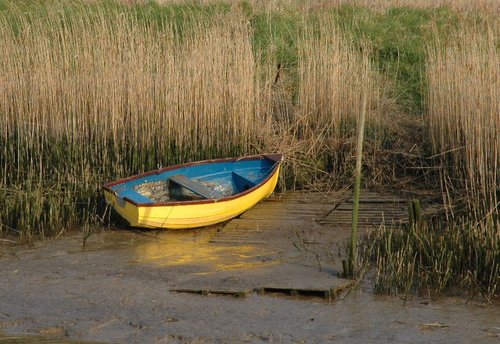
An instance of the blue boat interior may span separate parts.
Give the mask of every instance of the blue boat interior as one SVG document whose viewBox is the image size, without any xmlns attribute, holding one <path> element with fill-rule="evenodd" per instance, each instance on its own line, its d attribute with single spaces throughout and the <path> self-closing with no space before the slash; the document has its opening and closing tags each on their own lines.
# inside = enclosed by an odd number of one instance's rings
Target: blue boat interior
<svg viewBox="0 0 500 344">
<path fill-rule="evenodd" d="M 149 204 L 161 202 L 206 199 L 218 199 L 234 195 L 245 191 L 263 182 L 274 169 L 276 162 L 268 159 L 246 160 L 195 164 L 170 170 L 162 171 L 112 186 L 111 189 L 121 198 L 126 198 L 138 204 Z"/>
</svg>

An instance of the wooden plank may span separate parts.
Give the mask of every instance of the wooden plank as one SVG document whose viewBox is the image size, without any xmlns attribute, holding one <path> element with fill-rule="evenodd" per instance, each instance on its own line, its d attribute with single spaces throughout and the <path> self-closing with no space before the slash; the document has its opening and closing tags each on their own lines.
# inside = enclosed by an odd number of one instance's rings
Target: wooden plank
<svg viewBox="0 0 500 344">
<path fill-rule="evenodd" d="M 260 212 L 268 210 L 281 210 L 291 212 L 312 211 L 316 211 L 325 210 L 333 208 L 333 205 L 312 204 L 306 203 L 308 204 L 278 204 L 278 205 L 271 203 L 264 202 L 259 204 L 255 207 L 247 211 L 246 214 L 252 214 L 250 213 Z"/>
<path fill-rule="evenodd" d="M 252 292 L 263 293 L 274 293 L 305 297 L 321 297 L 327 299 L 334 299 L 336 295 L 350 286 L 352 281 L 336 277 L 330 273 L 318 271 L 317 268 L 284 263 L 264 266 L 258 268 L 226 271 L 202 274 L 192 274 L 185 277 L 182 281 L 178 281 L 172 286 L 171 291 L 193 293 L 205 295 L 215 294 L 220 295 L 245 296 Z"/>
<path fill-rule="evenodd" d="M 346 197 L 345 192 L 329 192 L 325 193 L 313 192 L 306 192 L 294 191 L 281 194 L 277 194 L 272 198 L 265 201 L 268 202 L 284 202 L 309 203 L 327 202 L 334 203 Z"/>
<path fill-rule="evenodd" d="M 227 223 L 223 229 L 211 239 L 211 243 L 230 243 L 239 244 L 274 245 L 284 238 L 291 236 L 295 231 L 316 226 L 326 227 L 335 231 L 348 229 L 352 224 L 352 203 L 341 193 L 335 193 L 336 196 L 344 196 L 343 201 L 335 203 L 324 203 L 325 194 L 303 193 L 297 192 L 284 195 L 280 202 L 266 200 L 240 216 Z M 382 202 L 361 203 L 359 225 L 364 230 L 371 230 L 383 225 L 390 227 L 407 222 L 407 214 L 406 207 L 396 203 Z M 377 197 L 394 200 L 396 197 L 365 192 L 368 197 L 373 199 Z M 307 198 L 307 203 L 302 201 Z M 302 202 L 297 202 L 298 198 Z"/>
<path fill-rule="evenodd" d="M 169 290 L 173 292 L 184 293 L 190 293 L 208 296 L 209 295 L 218 295 L 238 297 L 246 297 L 254 290 L 228 290 L 206 289 L 194 289 L 184 288 L 176 289 L 174 288 Z"/>
<path fill-rule="evenodd" d="M 284 214 L 288 216 L 281 216 L 270 219 L 270 218 L 263 215 L 259 216 L 245 217 L 241 217 L 238 223 L 242 223 L 244 221 L 248 221 L 248 223 L 253 223 L 261 222 L 269 224 L 289 224 L 294 223 L 301 224 L 305 222 L 310 222 L 316 219 L 320 219 L 326 216 L 323 214 L 314 214 L 310 215 L 300 216 L 300 214 Z"/>
<path fill-rule="evenodd" d="M 224 196 L 214 190 L 209 189 L 202 184 L 194 180 L 188 178 L 182 174 L 178 174 L 170 177 L 170 181 L 175 183 L 205 198 L 210 199 L 220 198 Z"/>
<path fill-rule="evenodd" d="M 260 208 L 259 211 L 248 212 L 241 215 L 240 218 L 256 218 L 257 216 L 261 217 L 265 217 L 267 216 L 270 220 L 276 217 L 286 216 L 288 215 L 305 216 L 303 215 L 315 216 L 327 213 L 330 209 L 326 209 L 312 210 L 304 209 L 304 211 L 293 211 L 282 209 L 277 209 L 273 210 L 269 209 L 264 209 Z"/>
<path fill-rule="evenodd" d="M 267 293 L 276 294 L 283 294 L 291 296 L 299 296 L 316 297 L 320 297 L 331 301 L 335 297 L 331 297 L 335 294 L 330 289 L 326 290 L 322 289 L 301 289 L 283 288 L 267 287 L 257 288 L 257 294 L 262 295 Z"/>
</svg>

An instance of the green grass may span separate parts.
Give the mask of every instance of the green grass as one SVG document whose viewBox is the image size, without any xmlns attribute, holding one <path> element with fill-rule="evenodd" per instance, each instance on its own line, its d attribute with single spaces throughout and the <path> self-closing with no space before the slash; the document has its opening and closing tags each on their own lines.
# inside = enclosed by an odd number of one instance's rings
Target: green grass
<svg viewBox="0 0 500 344">
<path fill-rule="evenodd" d="M 227 13 L 231 6 L 227 3 L 218 3 L 203 5 L 193 1 L 179 4 L 171 4 L 163 6 L 154 1 L 150 1 L 143 3 L 126 4 L 118 1 L 108 0 L 95 2 L 82 0 L 50 0 L 38 1 L 22 0 L 18 1 L 6 0 L 0 0 L 0 17 L 8 22 L 14 32 L 19 32 L 20 19 L 29 23 L 40 18 L 47 18 L 57 13 L 60 19 L 61 25 L 71 27 L 74 20 L 84 16 L 91 16 L 99 14 L 110 15 L 117 13 L 126 13 L 128 18 L 132 18 L 149 29 L 162 32 L 172 26 L 176 28 L 180 40 L 185 31 L 189 30 L 200 21 L 207 20 L 214 16 Z"/>
<path fill-rule="evenodd" d="M 305 26 L 314 24 L 320 16 L 331 15 L 337 24 L 351 39 L 354 45 L 361 49 L 362 45 L 368 43 L 372 50 L 372 58 L 379 70 L 395 82 L 393 96 L 404 110 L 416 114 L 422 114 L 424 110 L 423 97 L 425 90 L 425 56 L 427 43 L 437 34 L 444 38 L 460 23 L 458 14 L 447 8 L 430 8 L 426 9 L 404 8 L 392 8 L 384 12 L 377 11 L 366 8 L 345 5 L 320 13 L 312 13 L 306 16 L 298 12 L 259 13 L 248 11 L 250 20 L 254 29 L 254 46 L 256 52 L 261 53 L 264 58 L 269 51 L 273 53 L 274 60 L 285 68 L 293 72 L 296 68 L 298 59 L 297 44 L 297 37 L 304 32 Z M 475 20 L 472 15 L 470 20 Z"/>
<path fill-rule="evenodd" d="M 488 299 L 498 294 L 498 288 L 500 269 L 500 223 L 493 219 L 473 224 L 465 217 L 447 225 L 436 223 L 432 224 L 424 223 L 411 225 L 405 228 L 398 229 L 382 227 L 372 233 L 368 239 L 372 244 L 372 252 L 377 271 L 374 281 L 375 290 L 380 293 L 387 294 L 413 295 L 424 294 L 436 296 L 441 294 L 462 295 L 466 292 L 473 296 L 479 293 Z"/>
<path fill-rule="evenodd" d="M 372 49 L 372 57 L 381 72 L 393 80 L 395 84 L 393 95 L 404 110 L 420 115 L 423 111 L 423 95 L 425 88 L 425 63 L 426 45 L 433 36 L 436 30 L 440 30 L 442 35 L 446 35 L 449 29 L 457 25 L 457 14 L 446 8 L 431 8 L 425 9 L 403 8 L 392 8 L 384 12 L 373 11 L 369 9 L 343 5 L 340 9 L 333 10 L 340 26 L 346 32 L 352 36 L 353 41 L 358 44 L 367 41 Z"/>
<path fill-rule="evenodd" d="M 293 70 L 297 68 L 298 60 L 298 52 L 297 43 L 298 35 L 303 29 L 304 23 L 297 14 L 267 13 L 252 14 L 249 18 L 250 22 L 254 31 L 253 46 L 256 54 L 260 54 L 264 62 L 269 57 L 268 54 L 272 54 L 272 56 L 276 62 L 281 64 L 285 69 Z"/>
</svg>

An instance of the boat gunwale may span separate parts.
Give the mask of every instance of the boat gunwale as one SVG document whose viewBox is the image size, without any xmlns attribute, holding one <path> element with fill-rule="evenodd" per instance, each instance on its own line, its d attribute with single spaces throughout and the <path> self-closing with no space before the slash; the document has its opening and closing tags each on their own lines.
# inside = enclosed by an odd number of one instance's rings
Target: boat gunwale
<svg viewBox="0 0 500 344">
<path fill-rule="evenodd" d="M 120 179 L 116 181 L 104 184 L 102 187 L 105 191 L 109 192 L 119 199 L 119 196 L 110 188 L 117 185 L 126 183 L 145 177 L 152 175 L 159 174 L 164 172 L 181 168 L 212 163 L 229 162 L 245 160 L 258 160 L 267 159 L 273 161 L 274 164 L 268 175 L 263 181 L 244 191 L 236 194 L 218 199 L 206 199 L 187 201 L 164 202 L 146 203 L 139 203 L 126 197 L 122 198 L 124 200 L 138 207 L 155 207 L 170 206 L 195 205 L 217 203 L 231 201 L 251 193 L 255 191 L 269 181 L 275 174 L 283 160 L 283 155 L 278 153 L 273 154 L 264 154 L 241 157 L 213 159 L 191 162 L 170 166 L 163 168 L 138 174 L 127 178 Z"/>
</svg>

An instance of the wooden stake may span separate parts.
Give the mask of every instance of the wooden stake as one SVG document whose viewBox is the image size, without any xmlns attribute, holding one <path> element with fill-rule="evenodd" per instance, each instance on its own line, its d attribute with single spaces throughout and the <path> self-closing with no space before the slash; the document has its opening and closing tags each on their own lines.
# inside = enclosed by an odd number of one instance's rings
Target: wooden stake
<svg viewBox="0 0 500 344">
<path fill-rule="evenodd" d="M 350 244 L 348 271 L 347 274 L 354 278 L 357 268 L 358 244 L 358 228 L 359 206 L 360 191 L 361 185 L 362 163 L 363 151 L 364 133 L 366 113 L 368 85 L 367 86 L 368 78 L 368 64 L 365 68 L 364 82 L 365 80 L 364 89 L 362 95 L 362 104 L 358 127 L 358 137 L 356 151 L 355 187 L 354 191 L 352 221 L 352 228 Z"/>
</svg>

